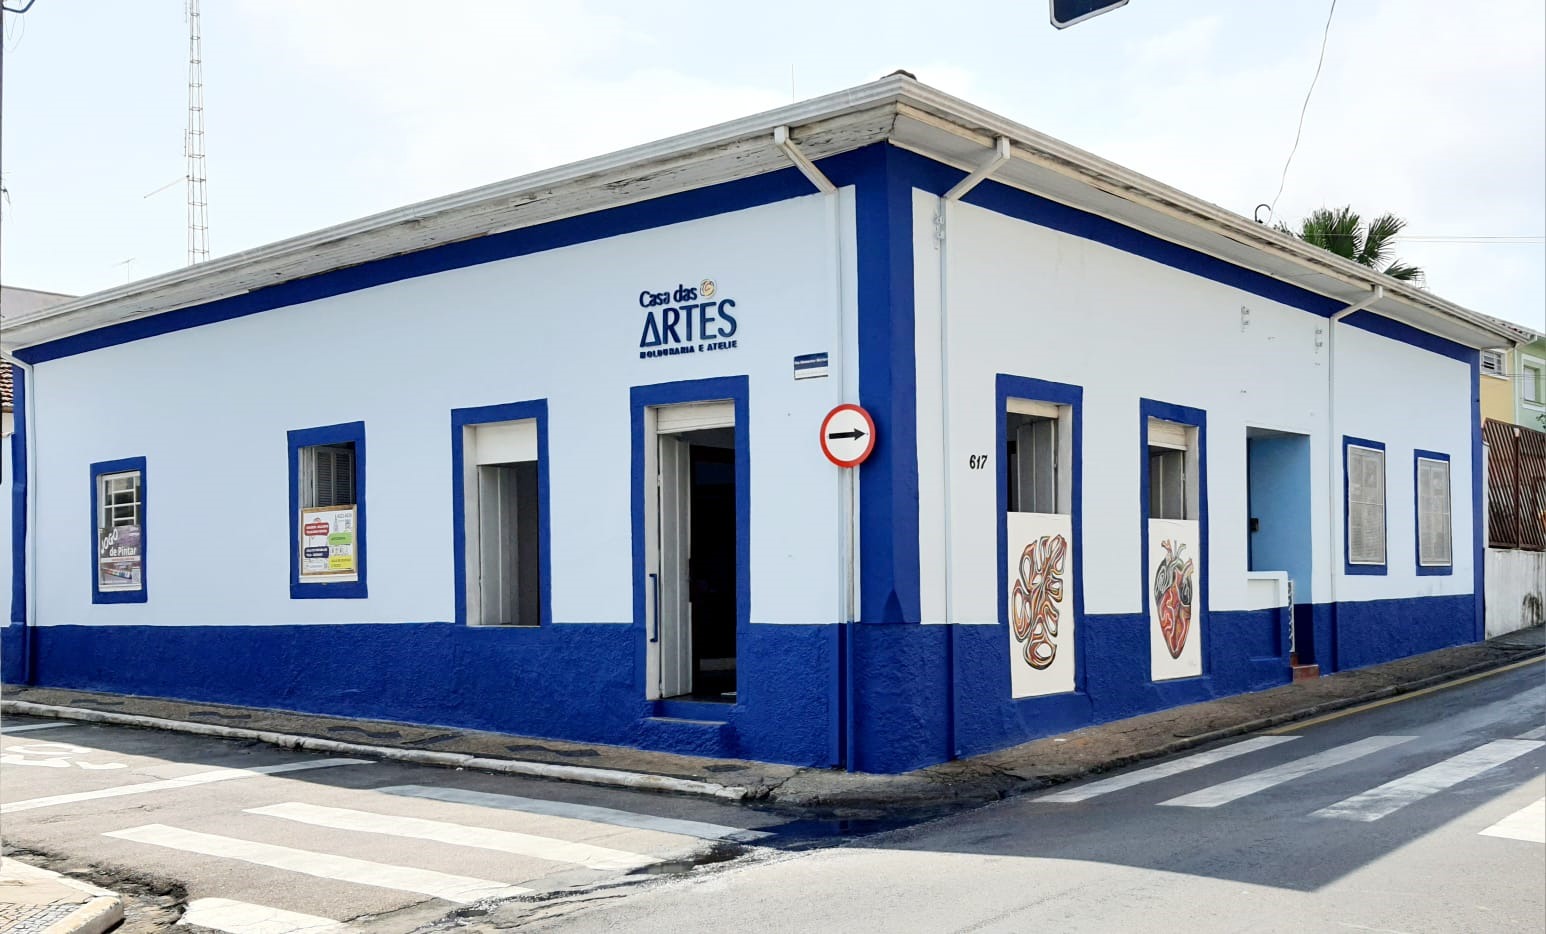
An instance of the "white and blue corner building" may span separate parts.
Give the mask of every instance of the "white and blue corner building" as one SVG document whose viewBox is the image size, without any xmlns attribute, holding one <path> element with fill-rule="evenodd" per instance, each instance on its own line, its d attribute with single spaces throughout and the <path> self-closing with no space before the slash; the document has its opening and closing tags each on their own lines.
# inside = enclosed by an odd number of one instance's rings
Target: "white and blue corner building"
<svg viewBox="0 0 1546 934">
<path fill-rule="evenodd" d="M 894 773 L 1124 716 L 1287 683 L 1293 661 L 1328 673 L 1482 638 L 1481 452 L 1475 375 L 1480 351 L 1513 340 L 1490 319 L 1393 281 L 899 75 L 849 91 L 623 152 L 419 204 L 8 319 L 2 349 L 16 364 L 16 430 L 4 452 L 4 681 L 415 722 L 718 756 Z M 822 417 L 843 402 L 863 405 L 875 424 L 873 453 L 856 469 L 835 467 L 819 447 Z"/>
</svg>

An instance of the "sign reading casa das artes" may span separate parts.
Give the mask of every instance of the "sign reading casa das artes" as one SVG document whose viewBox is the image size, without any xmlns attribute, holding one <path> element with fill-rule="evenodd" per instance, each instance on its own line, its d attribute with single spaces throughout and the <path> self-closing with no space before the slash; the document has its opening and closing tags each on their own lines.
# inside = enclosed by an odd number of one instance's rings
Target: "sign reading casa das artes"
<svg viewBox="0 0 1546 934">
<path fill-rule="evenodd" d="M 644 359 L 736 349 L 738 341 L 735 337 L 738 326 L 735 300 L 719 297 L 719 289 L 713 280 L 705 279 L 696 287 L 682 285 L 657 291 L 646 289 L 639 293 L 638 302 L 645 314 L 639 345 L 639 358 Z"/>
</svg>

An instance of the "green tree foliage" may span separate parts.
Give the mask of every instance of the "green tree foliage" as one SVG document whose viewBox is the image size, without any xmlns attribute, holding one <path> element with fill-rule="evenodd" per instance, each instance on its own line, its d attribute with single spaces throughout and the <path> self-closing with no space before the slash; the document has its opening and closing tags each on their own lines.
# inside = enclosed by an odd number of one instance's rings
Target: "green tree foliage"
<svg viewBox="0 0 1546 934">
<path fill-rule="evenodd" d="M 1406 220 L 1389 213 L 1378 216 L 1366 225 L 1361 216 L 1348 205 L 1338 208 L 1320 208 L 1313 211 L 1302 220 L 1298 231 L 1280 222 L 1277 229 L 1350 260 L 1400 280 L 1421 284 L 1425 274 L 1420 268 L 1393 258 L 1393 242 L 1405 225 Z"/>
</svg>

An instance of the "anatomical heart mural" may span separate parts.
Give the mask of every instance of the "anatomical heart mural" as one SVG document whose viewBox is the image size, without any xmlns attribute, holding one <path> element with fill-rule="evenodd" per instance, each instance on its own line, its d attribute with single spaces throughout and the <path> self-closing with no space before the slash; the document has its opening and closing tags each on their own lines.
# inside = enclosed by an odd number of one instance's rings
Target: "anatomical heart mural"
<svg viewBox="0 0 1546 934">
<path fill-rule="evenodd" d="M 1074 660 L 1073 577 L 1071 521 L 1067 515 L 1028 513 L 1009 513 L 1007 519 L 1007 601 L 1012 697 L 1019 698 L 1074 690 Z"/>
<path fill-rule="evenodd" d="M 1149 521 L 1149 572 L 1146 584 L 1150 608 L 1151 671 L 1154 681 L 1202 675 L 1201 632 L 1201 575 L 1198 541 L 1198 522 L 1191 520 L 1153 520 Z"/>
</svg>

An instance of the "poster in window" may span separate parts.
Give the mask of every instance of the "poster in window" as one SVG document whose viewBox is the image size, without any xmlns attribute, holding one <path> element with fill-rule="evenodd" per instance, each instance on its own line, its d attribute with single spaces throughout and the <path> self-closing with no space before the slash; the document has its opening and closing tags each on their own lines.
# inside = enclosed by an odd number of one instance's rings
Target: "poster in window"
<svg viewBox="0 0 1546 934">
<path fill-rule="evenodd" d="M 1073 603 L 1074 573 L 1070 551 L 1072 539 L 1071 517 L 1067 515 L 1011 512 L 1006 517 L 1008 577 L 1007 603 L 1009 624 L 1008 640 L 1012 698 L 1021 698 L 1074 691 L 1075 652 Z"/>
<path fill-rule="evenodd" d="M 301 510 L 300 563 L 300 574 L 303 579 L 327 578 L 352 580 L 357 578 L 356 555 L 356 508 L 351 506 L 306 508 Z"/>
<path fill-rule="evenodd" d="M 103 592 L 116 591 L 139 591 L 143 585 L 143 556 L 141 544 L 141 527 L 137 525 L 120 525 L 98 530 L 98 590 Z"/>
<path fill-rule="evenodd" d="M 1200 523 L 1196 520 L 1150 519 L 1148 569 L 1144 586 L 1149 590 L 1151 679 L 1155 681 L 1194 677 L 1203 675 L 1202 640 L 1201 628 L 1204 624 L 1200 552 Z"/>
</svg>

